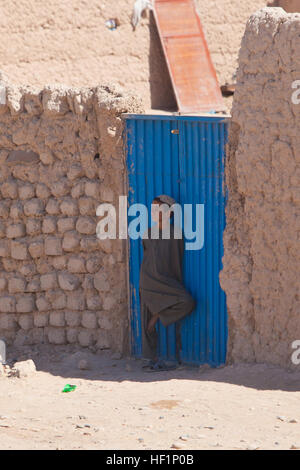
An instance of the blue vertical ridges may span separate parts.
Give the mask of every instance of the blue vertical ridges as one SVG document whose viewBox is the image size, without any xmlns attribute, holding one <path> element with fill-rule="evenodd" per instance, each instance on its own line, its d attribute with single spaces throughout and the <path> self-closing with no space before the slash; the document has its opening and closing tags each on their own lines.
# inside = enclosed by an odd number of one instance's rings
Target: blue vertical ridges
<svg viewBox="0 0 300 470">
<path fill-rule="evenodd" d="M 227 324 L 226 299 L 219 282 L 219 273 L 222 268 L 223 244 L 223 231 L 225 227 L 225 193 L 223 195 L 225 147 L 228 125 L 228 118 L 209 116 L 172 116 L 126 115 L 126 144 L 128 179 L 128 204 L 143 203 L 147 205 L 150 219 L 150 205 L 156 195 L 164 193 L 171 195 L 181 204 L 204 204 L 204 247 L 200 250 L 186 250 L 184 257 L 184 284 L 197 301 L 197 307 L 193 313 L 181 321 L 181 331 L 182 343 L 181 358 L 184 363 L 197 364 L 207 363 L 214 367 L 226 362 Z M 131 340 L 132 354 L 140 358 L 142 353 L 139 297 L 139 273 L 142 256 L 142 241 L 129 239 L 131 320 Z M 167 359 L 175 359 L 175 325 L 165 328 L 160 323 L 158 327 L 159 335 L 159 352 L 161 357 Z M 172 129 L 180 132 L 172 134 Z"/>
</svg>

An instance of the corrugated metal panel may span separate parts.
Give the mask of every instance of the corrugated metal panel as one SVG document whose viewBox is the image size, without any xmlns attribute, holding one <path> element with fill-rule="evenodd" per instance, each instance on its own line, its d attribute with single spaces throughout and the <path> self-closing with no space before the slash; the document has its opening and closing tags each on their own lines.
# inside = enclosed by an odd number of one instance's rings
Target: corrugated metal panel
<svg viewBox="0 0 300 470">
<path fill-rule="evenodd" d="M 197 309 L 181 322 L 182 338 L 182 348 L 181 355 L 183 362 L 196 364 L 207 363 L 213 366 L 224 363 L 226 358 L 227 323 L 225 295 L 219 284 L 219 272 L 222 267 L 221 260 L 223 253 L 222 233 L 225 226 L 225 198 L 222 190 L 224 171 L 224 146 L 227 134 L 227 119 L 212 117 L 158 116 L 132 115 L 126 117 L 128 183 L 129 187 L 128 200 L 129 205 L 137 202 L 146 204 L 149 210 L 153 199 L 157 194 L 166 193 L 174 197 L 181 204 L 204 204 L 204 246 L 201 250 L 185 251 L 184 260 L 184 278 L 186 286 L 197 300 Z M 141 342 L 139 296 L 138 291 L 140 266 L 142 258 L 142 245 L 140 240 L 129 240 L 130 260 L 131 330 L 132 354 L 141 357 Z M 159 325 L 159 345 L 161 358 L 175 359 L 175 329 L 173 324 L 167 328 Z M 171 134 L 174 129 L 179 130 L 179 134 Z"/>
<path fill-rule="evenodd" d="M 225 315 L 225 294 L 221 289 L 219 283 L 219 274 L 223 252 L 222 234 L 224 227 L 224 198 L 222 192 L 222 177 L 224 173 L 223 154 L 224 156 L 225 123 L 208 120 L 203 122 L 180 121 L 179 155 L 181 180 L 180 189 L 180 204 L 204 204 L 204 247 L 200 251 L 185 251 L 185 278 L 191 292 L 197 299 L 197 310 L 182 321 L 182 361 L 197 363 L 207 362 L 212 365 L 216 365 L 225 361 L 226 353 L 226 341 L 227 333 Z"/>
<path fill-rule="evenodd" d="M 195 8 L 194 0 L 155 0 L 154 5 L 154 14 L 175 94 L 179 111 L 185 113 L 195 113 L 224 110 L 224 105 L 222 96 L 218 82 L 216 72 L 212 62 L 200 20 Z"/>
</svg>

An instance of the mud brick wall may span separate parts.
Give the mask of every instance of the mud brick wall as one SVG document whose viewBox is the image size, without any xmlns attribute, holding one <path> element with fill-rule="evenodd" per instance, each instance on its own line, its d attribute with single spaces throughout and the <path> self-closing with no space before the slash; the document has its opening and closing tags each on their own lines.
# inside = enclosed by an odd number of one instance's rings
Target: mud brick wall
<svg viewBox="0 0 300 470">
<path fill-rule="evenodd" d="M 221 285 L 227 295 L 229 326 L 228 359 L 234 361 L 267 362 L 293 368 L 291 357 L 293 350 L 291 346 L 295 340 L 300 340 L 300 159 L 300 105 L 292 102 L 293 82 L 300 79 L 300 14 L 286 14 L 282 8 L 265 8 L 251 16 L 247 24 L 240 52 L 236 92 L 234 98 L 226 164 L 226 182 L 228 189 L 228 203 L 226 209 L 227 225 L 224 234 L 224 245 L 223 270 L 220 274 Z"/>
<path fill-rule="evenodd" d="M 176 104 L 167 67 L 153 15 L 146 12 L 134 32 L 131 23 L 134 0 L 91 0 L 87 2 L 76 0 L 69 2 L 58 0 L 48 0 L 47 4 L 41 1 L 31 0 L 23 1 L 11 0 L 1 3 L 0 28 L 1 34 L 0 52 L 1 56 L 1 67 L 13 83 L 39 86 L 43 86 L 47 83 L 63 83 L 69 86 L 94 86 L 100 83 L 110 83 L 112 79 L 126 92 L 132 91 L 142 97 L 145 108 L 176 109 Z M 238 51 L 246 22 L 250 15 L 258 9 L 274 3 L 272 0 L 253 0 L 249 1 L 233 0 L 195 0 L 217 75 L 221 86 L 226 81 L 235 82 L 233 76 L 236 71 Z M 106 27 L 105 22 L 111 18 L 117 18 L 120 25 L 113 32 Z M 225 102 L 229 110 L 231 106 L 231 98 L 226 98 Z"/>
<path fill-rule="evenodd" d="M 47 342 L 54 344 L 74 343 L 98 349 L 109 348 L 118 351 L 126 349 L 128 329 L 128 318 L 126 275 L 126 240 L 99 240 L 96 236 L 96 207 L 102 202 L 110 202 L 118 205 L 118 195 L 124 194 L 124 178 L 125 172 L 122 135 L 123 123 L 120 117 L 122 112 L 141 110 L 140 105 L 135 99 L 123 96 L 107 87 L 76 89 L 49 86 L 43 89 L 9 86 L 4 85 L 6 98 L 0 105 L 0 336 L 17 345 Z"/>
</svg>

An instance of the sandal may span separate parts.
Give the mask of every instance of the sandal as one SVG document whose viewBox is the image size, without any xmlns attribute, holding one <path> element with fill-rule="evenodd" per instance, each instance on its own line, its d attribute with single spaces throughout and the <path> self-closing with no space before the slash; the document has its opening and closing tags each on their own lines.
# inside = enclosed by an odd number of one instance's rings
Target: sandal
<svg viewBox="0 0 300 470">
<path fill-rule="evenodd" d="M 177 366 L 176 364 L 172 365 L 167 365 L 164 361 L 160 360 L 158 361 L 152 365 L 150 365 L 148 366 L 148 370 L 144 370 L 147 372 L 153 372 L 166 371 L 173 370 L 177 368 Z"/>
<path fill-rule="evenodd" d="M 153 367 L 156 363 L 156 361 L 152 360 L 148 360 L 148 362 L 146 362 L 146 364 L 141 367 L 144 369 L 148 369 L 146 368 Z"/>
</svg>

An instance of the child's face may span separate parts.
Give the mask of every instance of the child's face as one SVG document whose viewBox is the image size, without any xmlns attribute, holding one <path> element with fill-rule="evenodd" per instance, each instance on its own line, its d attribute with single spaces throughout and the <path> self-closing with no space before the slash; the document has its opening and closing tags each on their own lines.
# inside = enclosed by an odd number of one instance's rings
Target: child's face
<svg viewBox="0 0 300 470">
<path fill-rule="evenodd" d="M 151 209 L 151 217 L 154 222 L 162 224 L 162 211 L 159 211 L 160 203 L 156 201 L 155 200 L 152 204 Z"/>
<path fill-rule="evenodd" d="M 151 217 L 154 222 L 158 223 L 159 221 L 159 211 L 158 213 L 159 205 L 160 205 L 157 201 L 153 201 L 151 207 Z"/>
</svg>

